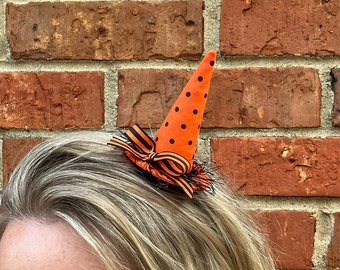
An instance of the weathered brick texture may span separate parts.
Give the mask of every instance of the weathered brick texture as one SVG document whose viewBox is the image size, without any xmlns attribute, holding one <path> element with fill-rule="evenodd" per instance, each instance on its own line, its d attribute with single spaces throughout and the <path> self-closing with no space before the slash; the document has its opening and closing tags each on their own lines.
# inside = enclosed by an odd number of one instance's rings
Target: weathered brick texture
<svg viewBox="0 0 340 270">
<path fill-rule="evenodd" d="M 307 68 L 252 68 L 250 69 L 237 69 L 215 70 L 212 80 L 211 88 L 203 121 L 202 127 L 211 128 L 227 128 L 250 127 L 262 128 L 285 127 L 316 127 L 320 125 L 320 107 L 321 87 L 319 78 L 316 70 Z M 128 126 L 137 123 L 143 127 L 159 127 L 178 95 L 189 79 L 192 73 L 182 70 L 120 70 L 119 77 L 118 117 L 117 126 Z"/>
<path fill-rule="evenodd" d="M 20 5 L 9 3 L 7 7 L 7 35 L 14 59 L 81 59 L 114 60 L 148 59 L 155 58 L 159 59 L 172 58 L 199 59 L 203 50 L 203 1 L 181 1 L 153 3 L 149 2 L 83 2 L 51 2 L 31 3 Z"/>
<path fill-rule="evenodd" d="M 205 149 L 205 158 L 210 159 L 238 192 L 249 196 L 250 203 L 258 200 L 255 196 L 266 196 L 264 209 L 261 204 L 250 212 L 269 239 L 278 268 L 284 270 L 310 270 L 325 266 L 331 269 L 340 268 L 340 213 L 336 208 L 340 195 L 340 138 L 337 134 L 340 123 L 340 65 L 338 57 L 328 56 L 340 56 L 340 0 L 261 0 L 117 1 L 61 1 L 57 0 L 25 1 L 6 0 L 0 7 L 0 91 L 0 134 L 4 185 L 17 164 L 29 150 L 44 139 L 36 138 L 45 133 L 56 135 L 64 130 L 105 129 L 105 108 L 109 108 L 117 117 L 117 127 L 126 127 L 137 123 L 144 128 L 159 128 L 173 103 L 193 72 L 176 67 L 189 65 L 190 60 L 197 60 L 219 40 L 217 66 L 211 84 L 211 89 L 202 125 L 207 140 L 211 139 L 211 149 Z M 324 210 L 324 200 L 330 215 L 334 215 L 334 228 L 328 232 L 323 217 L 314 214 Z M 315 235 L 316 228 L 330 240 L 328 250 Z M 33 138 L 21 138 L 24 131 L 19 129 L 35 130 L 30 133 Z M 104 85 L 104 79 L 114 77 L 118 69 L 118 86 L 115 79 Z M 278 203 L 282 200 L 268 196 L 285 196 L 282 209 Z M 243 64 L 253 60 L 252 69 Z M 70 72 L 74 63 L 78 72 Z M 112 96 L 118 96 L 115 108 Z M 291 203 L 295 203 L 294 208 L 302 211 L 291 210 Z M 249 137 L 250 130 L 254 130 L 254 137 Z M 104 96 L 110 97 L 104 105 Z M 61 72 L 45 72 L 56 69 Z M 306 199 L 294 199 L 295 195 Z M 233 134 L 225 139 L 224 134 Z M 323 110 L 321 123 L 321 104 Z"/>
<path fill-rule="evenodd" d="M 212 139 L 212 159 L 215 165 L 220 168 L 222 173 L 231 180 L 239 191 L 248 195 L 298 196 L 311 196 L 340 197 L 340 172 L 337 167 L 340 161 L 340 138 L 335 137 L 322 139 L 302 138 L 296 138 L 292 139 L 284 138 L 271 138 L 216 138 Z"/>
<path fill-rule="evenodd" d="M 38 144 L 43 141 L 43 139 L 23 138 L 7 138 L 3 140 L 2 156 L 3 160 L 3 186 L 7 186 L 6 185 L 9 179 L 11 173 L 15 168 L 20 161 L 32 148 Z"/>
<path fill-rule="evenodd" d="M 340 55 L 339 38 L 340 40 L 340 1 L 332 1 L 296 0 L 292 1 L 280 0 L 275 1 L 269 0 L 259 0 L 255 1 L 247 0 L 222 0 L 221 27 L 220 45 L 222 54 L 233 55 L 282 55 L 286 54 L 295 55 Z"/>
<path fill-rule="evenodd" d="M 11 72 L 6 73 L 0 73 L 0 128 L 11 129 L 52 129 L 101 128 L 104 122 L 104 106 L 103 102 L 104 80 L 104 74 L 101 72 L 80 72 L 76 73 L 72 72 L 40 72 L 36 73 L 24 72 Z"/>
<path fill-rule="evenodd" d="M 332 239 L 330 244 L 328 248 L 328 267 L 331 269 L 339 269 L 340 267 L 340 212 L 334 214 L 334 228 L 332 234 Z"/>
<path fill-rule="evenodd" d="M 268 235 L 269 244 L 272 248 L 273 254 L 277 263 L 278 269 L 293 270 L 308 270 L 312 269 L 312 259 L 314 242 L 315 224 L 315 220 L 312 216 L 312 213 L 295 211 L 255 211 L 251 213 L 256 220 L 257 220 L 260 227 L 265 234 Z"/>
</svg>

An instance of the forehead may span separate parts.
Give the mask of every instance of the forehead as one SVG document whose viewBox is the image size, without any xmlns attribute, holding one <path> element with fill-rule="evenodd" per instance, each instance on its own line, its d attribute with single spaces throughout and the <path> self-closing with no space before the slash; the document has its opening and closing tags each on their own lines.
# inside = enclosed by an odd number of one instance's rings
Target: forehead
<svg viewBox="0 0 340 270">
<path fill-rule="evenodd" d="M 5 270 L 40 270 L 44 269 L 57 270 L 61 270 L 68 269 L 75 270 L 98 269 L 103 270 L 106 268 L 87 242 L 80 237 L 69 225 L 61 221 L 48 224 L 39 222 L 34 220 L 24 220 L 22 221 L 13 221 L 9 223 L 0 241 L 0 269 Z"/>
</svg>

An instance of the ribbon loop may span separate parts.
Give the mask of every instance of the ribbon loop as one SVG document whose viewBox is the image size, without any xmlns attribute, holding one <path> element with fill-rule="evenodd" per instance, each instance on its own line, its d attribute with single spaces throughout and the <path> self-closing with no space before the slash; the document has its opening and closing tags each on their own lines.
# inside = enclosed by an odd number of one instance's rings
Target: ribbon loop
<svg viewBox="0 0 340 270">
<path fill-rule="evenodd" d="M 136 124 L 130 128 L 125 133 L 128 139 L 144 153 L 149 154 L 149 153 L 153 153 L 155 149 L 155 144 L 153 140 L 141 129 L 139 125 Z"/>
<path fill-rule="evenodd" d="M 155 143 L 138 125 L 134 125 L 125 132 L 125 135 L 132 144 L 132 145 L 114 137 L 110 140 L 109 144 L 120 147 L 128 151 L 140 159 L 147 162 L 155 162 L 155 165 L 165 173 L 171 176 L 179 176 L 184 174 L 191 170 L 191 166 L 190 162 L 180 155 L 172 152 L 167 152 L 155 153 Z"/>
</svg>

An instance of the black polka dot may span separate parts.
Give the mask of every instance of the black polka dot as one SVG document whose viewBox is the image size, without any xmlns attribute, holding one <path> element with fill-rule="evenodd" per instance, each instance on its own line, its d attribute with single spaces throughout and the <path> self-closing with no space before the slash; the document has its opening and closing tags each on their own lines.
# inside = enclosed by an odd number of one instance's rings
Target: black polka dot
<svg viewBox="0 0 340 270">
<path fill-rule="evenodd" d="M 157 136 L 155 139 L 156 143 L 159 139 Z"/>
<path fill-rule="evenodd" d="M 179 107 L 176 107 L 175 110 L 175 112 L 178 112 L 179 111 Z"/>
<path fill-rule="evenodd" d="M 187 125 L 186 127 L 186 124 L 182 124 L 181 127 L 182 129 L 186 129 Z"/>
<path fill-rule="evenodd" d="M 194 113 L 196 115 L 198 112 L 197 108 L 196 110 L 195 108 L 193 111 L 193 115 Z"/>
<path fill-rule="evenodd" d="M 191 96 L 191 93 L 190 92 L 186 92 L 186 96 L 189 97 Z"/>
<path fill-rule="evenodd" d="M 166 127 L 170 124 L 168 122 L 165 122 L 165 127 Z"/>
<path fill-rule="evenodd" d="M 171 139 L 169 140 L 170 144 L 174 144 L 175 142 L 175 140 L 173 139 Z"/>
<path fill-rule="evenodd" d="M 203 77 L 201 76 L 199 76 L 198 79 L 199 82 L 202 82 L 203 81 Z"/>
<path fill-rule="evenodd" d="M 192 141 L 190 139 L 188 142 L 188 145 L 192 145 Z"/>
<path fill-rule="evenodd" d="M 204 95 L 204 98 L 207 98 L 208 94 L 206 92 Z"/>
<path fill-rule="evenodd" d="M 214 66 L 215 62 L 214 61 L 210 61 L 210 65 L 213 66 Z"/>
</svg>

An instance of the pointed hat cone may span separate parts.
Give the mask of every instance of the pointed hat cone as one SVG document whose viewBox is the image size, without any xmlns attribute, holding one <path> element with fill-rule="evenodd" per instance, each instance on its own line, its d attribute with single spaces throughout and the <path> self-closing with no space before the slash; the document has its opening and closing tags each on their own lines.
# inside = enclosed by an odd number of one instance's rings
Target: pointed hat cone
<svg viewBox="0 0 340 270">
<path fill-rule="evenodd" d="M 207 98 L 208 93 L 216 59 L 216 51 L 209 51 L 204 58 L 197 69 L 192 76 L 174 104 L 159 130 L 156 134 L 154 140 L 156 144 L 155 152 L 158 153 L 166 151 L 176 153 L 188 160 L 191 165 L 193 164 L 194 155 L 196 151 L 196 147 Z"/>
</svg>

